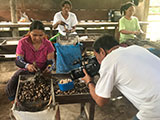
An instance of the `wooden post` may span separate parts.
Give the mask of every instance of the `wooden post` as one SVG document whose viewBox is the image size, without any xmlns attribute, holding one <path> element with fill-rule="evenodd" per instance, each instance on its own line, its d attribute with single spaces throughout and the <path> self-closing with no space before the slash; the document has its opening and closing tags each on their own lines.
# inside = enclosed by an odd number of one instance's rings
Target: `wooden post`
<svg viewBox="0 0 160 120">
<path fill-rule="evenodd" d="M 148 21 L 149 8 L 150 4 L 150 0 L 144 0 L 144 14 L 143 21 Z M 147 32 L 147 25 L 144 25 L 142 28 L 145 33 Z M 146 36 L 145 37 L 146 39 Z"/>
<path fill-rule="evenodd" d="M 145 5 L 144 10 L 144 16 L 143 20 L 146 21 L 147 21 L 149 12 L 150 0 L 144 0 L 144 7 Z"/>
<path fill-rule="evenodd" d="M 17 23 L 17 0 L 10 0 L 10 4 L 11 18 L 11 22 L 16 23 Z M 14 37 L 20 36 L 19 35 L 18 28 L 11 28 L 13 38 Z"/>
</svg>

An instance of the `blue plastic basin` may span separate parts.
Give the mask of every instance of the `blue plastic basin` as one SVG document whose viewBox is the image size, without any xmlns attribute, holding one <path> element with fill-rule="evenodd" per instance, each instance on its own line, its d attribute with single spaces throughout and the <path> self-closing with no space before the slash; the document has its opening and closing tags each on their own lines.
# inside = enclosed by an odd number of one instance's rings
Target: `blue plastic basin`
<svg viewBox="0 0 160 120">
<path fill-rule="evenodd" d="M 70 90 L 74 88 L 74 83 L 72 82 L 74 81 L 63 84 L 58 83 L 59 87 L 61 91 L 66 91 Z"/>
</svg>

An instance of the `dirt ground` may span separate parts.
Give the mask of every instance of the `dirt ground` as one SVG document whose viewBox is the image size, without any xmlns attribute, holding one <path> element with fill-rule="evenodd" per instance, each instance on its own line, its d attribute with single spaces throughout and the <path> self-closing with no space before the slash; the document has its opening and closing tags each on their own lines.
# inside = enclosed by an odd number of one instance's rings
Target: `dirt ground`
<svg viewBox="0 0 160 120">
<path fill-rule="evenodd" d="M 134 115 L 136 114 L 137 110 L 133 107 L 131 103 L 123 97 L 122 99 L 116 98 L 121 94 L 116 90 L 114 91 L 113 92 L 113 97 L 110 102 L 103 107 L 101 107 L 101 108 L 96 105 L 95 112 L 94 120 L 131 120 Z M 10 110 L 12 106 L 12 105 L 9 101 L 5 93 L 5 87 L 7 82 L 16 70 L 17 68 L 14 63 L 14 61 L 0 61 L 0 120 L 10 120 Z M 86 119 L 82 118 L 79 117 L 80 113 L 80 104 L 68 104 L 64 105 L 60 105 L 60 108 L 61 120 L 84 120 Z"/>
</svg>

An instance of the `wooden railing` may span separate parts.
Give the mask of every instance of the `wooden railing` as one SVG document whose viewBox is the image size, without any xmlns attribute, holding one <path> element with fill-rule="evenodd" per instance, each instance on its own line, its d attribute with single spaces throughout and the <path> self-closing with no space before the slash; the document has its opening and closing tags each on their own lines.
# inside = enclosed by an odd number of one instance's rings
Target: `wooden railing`
<svg viewBox="0 0 160 120">
<path fill-rule="evenodd" d="M 7 55 L 13 54 L 15 58 L 15 55 L 14 54 L 16 49 L 17 43 L 20 38 L 19 36 L 15 37 L 0 37 L 0 57 L 9 57 L 11 56 L 5 56 Z M 104 27 L 104 29 L 107 29 L 109 27 L 115 27 L 112 29 L 116 29 L 118 25 L 118 22 L 80 22 L 79 24 L 78 22 L 77 28 L 80 27 L 84 29 L 86 34 L 89 27 L 90 28 L 99 28 Z M 0 23 L 0 28 L 10 28 L 11 32 L 13 29 L 11 28 L 18 28 L 29 27 L 30 23 Z M 44 26 L 50 28 L 50 34 L 52 37 L 52 22 L 44 22 Z M 85 45 L 86 45 L 90 44 L 89 45 L 93 43 L 93 41 L 83 41 Z M 140 25 L 145 26 L 143 25 L 147 25 L 150 23 L 146 22 L 140 22 Z M 11 55 L 12 58 L 13 56 Z"/>
<path fill-rule="evenodd" d="M 115 27 L 115 29 L 118 25 L 118 22 L 79 22 L 77 25 L 77 27 L 80 27 L 84 29 L 86 33 L 87 31 L 87 29 L 90 28 L 97 28 L 106 27 L 104 28 L 111 27 Z M 10 28 L 10 30 L 14 30 L 11 28 L 16 28 L 29 27 L 30 23 L 29 22 L 21 23 L 15 23 L 7 22 L 5 23 L 0 23 L 0 28 Z M 44 22 L 44 26 L 47 27 L 51 28 L 50 29 L 50 31 L 54 30 L 52 28 L 52 22 Z M 140 22 L 140 25 L 147 25 L 150 23 L 148 22 Z"/>
</svg>

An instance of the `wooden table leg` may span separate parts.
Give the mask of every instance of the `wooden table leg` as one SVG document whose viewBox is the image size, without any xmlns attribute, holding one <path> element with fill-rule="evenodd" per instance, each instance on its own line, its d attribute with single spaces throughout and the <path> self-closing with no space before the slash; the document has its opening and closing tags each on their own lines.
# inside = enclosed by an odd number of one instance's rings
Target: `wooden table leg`
<svg viewBox="0 0 160 120">
<path fill-rule="evenodd" d="M 88 111 L 85 103 L 81 103 L 81 115 L 80 113 L 81 118 L 87 118 L 89 120 L 94 120 L 95 106 L 95 102 L 94 101 L 90 101 L 89 104 L 89 109 Z"/>
<path fill-rule="evenodd" d="M 79 118 L 83 118 L 86 119 L 87 117 L 85 109 L 85 103 L 81 103 L 81 107 L 80 114 Z"/>
<path fill-rule="evenodd" d="M 80 113 L 81 115 L 84 111 L 84 109 L 85 103 L 81 103 L 81 109 Z"/>
<path fill-rule="evenodd" d="M 93 101 L 90 102 L 89 111 L 89 120 L 94 120 L 95 107 L 95 102 Z"/>
</svg>

